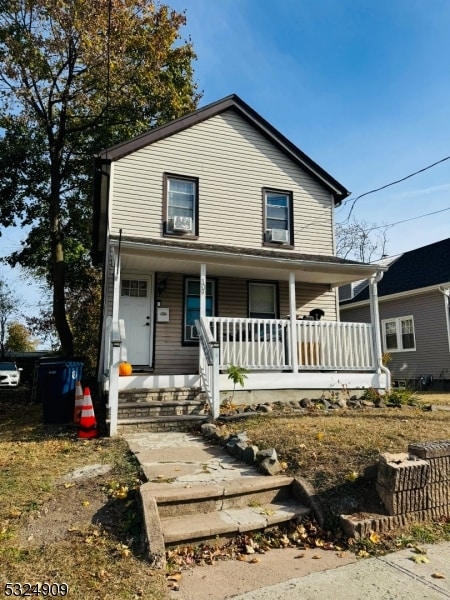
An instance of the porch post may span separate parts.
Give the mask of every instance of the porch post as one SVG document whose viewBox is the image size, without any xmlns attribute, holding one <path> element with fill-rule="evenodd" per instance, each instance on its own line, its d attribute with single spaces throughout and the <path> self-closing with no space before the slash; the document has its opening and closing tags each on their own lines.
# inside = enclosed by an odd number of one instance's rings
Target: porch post
<svg viewBox="0 0 450 600">
<path fill-rule="evenodd" d="M 382 369 L 382 351 L 379 316 L 377 283 L 383 278 L 383 272 L 379 272 L 370 278 L 369 283 L 370 313 L 374 339 L 374 354 L 377 367 L 377 372 L 380 373 Z"/>
<path fill-rule="evenodd" d="M 292 373 L 298 373 L 298 356 L 297 347 L 296 308 L 295 276 L 295 272 L 289 272 L 289 299 L 290 311 L 291 345 L 291 353 Z"/>
<path fill-rule="evenodd" d="M 114 267 L 113 304 L 112 317 L 112 324 L 111 337 L 107 342 L 110 346 L 109 383 L 109 389 L 108 400 L 110 415 L 110 429 L 109 433 L 111 437 L 117 435 L 118 408 L 119 380 L 120 347 L 122 342 L 120 334 L 119 321 L 120 278 L 121 270 L 121 257 L 117 250 L 114 250 L 114 259 L 113 263 Z"/>
<path fill-rule="evenodd" d="M 200 318 L 206 317 L 206 264 L 202 263 L 200 269 Z"/>
</svg>

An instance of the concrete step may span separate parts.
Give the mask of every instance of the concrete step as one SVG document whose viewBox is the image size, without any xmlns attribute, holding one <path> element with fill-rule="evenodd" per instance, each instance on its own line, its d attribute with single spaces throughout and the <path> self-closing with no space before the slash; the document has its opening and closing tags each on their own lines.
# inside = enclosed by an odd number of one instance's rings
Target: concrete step
<svg viewBox="0 0 450 600">
<path fill-rule="evenodd" d="M 201 414 L 205 412 L 205 403 L 196 401 L 173 401 L 167 402 L 153 401 L 119 402 L 118 407 L 118 414 L 119 418 L 124 417 L 137 416 L 141 417 L 146 416 L 167 416 L 194 414 Z"/>
<path fill-rule="evenodd" d="M 251 476 L 229 481 L 223 484 L 193 485 L 188 487 L 170 483 L 146 483 L 141 488 L 141 496 L 146 520 L 152 517 L 154 525 L 157 518 L 160 533 L 154 536 L 163 540 L 165 546 L 202 541 L 219 537 L 229 537 L 242 532 L 255 531 L 303 517 L 310 513 L 310 509 L 299 500 L 294 479 L 283 476 Z M 146 513 L 146 506 L 152 515 Z"/>
<path fill-rule="evenodd" d="M 134 416 L 118 418 L 118 422 L 117 429 L 118 433 L 137 432 L 139 431 L 146 432 L 181 431 L 189 431 L 192 427 L 197 427 L 208 420 L 208 415 L 187 414 L 183 415 L 168 415 L 148 417 L 146 416 Z"/>
</svg>

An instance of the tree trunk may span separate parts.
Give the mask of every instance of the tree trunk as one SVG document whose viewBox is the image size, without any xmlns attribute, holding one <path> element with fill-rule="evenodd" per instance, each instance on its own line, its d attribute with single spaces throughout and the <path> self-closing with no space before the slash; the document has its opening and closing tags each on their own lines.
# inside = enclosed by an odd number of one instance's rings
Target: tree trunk
<svg viewBox="0 0 450 600">
<path fill-rule="evenodd" d="M 64 253 L 62 240 L 57 236 L 55 240 L 51 240 L 54 247 L 53 257 L 54 255 L 53 272 L 53 313 L 55 324 L 61 343 L 61 350 L 64 356 L 69 357 L 73 357 L 73 336 L 67 320 L 65 302 L 65 272 Z"/>
<path fill-rule="evenodd" d="M 51 231 L 51 248 L 52 270 L 53 298 L 53 315 L 56 329 L 58 333 L 61 345 L 61 351 L 64 356 L 69 358 L 73 356 L 73 336 L 67 319 L 65 301 L 65 271 L 64 248 L 63 234 L 61 230 L 60 215 L 60 182 L 59 173 L 52 162 L 51 173 L 50 223 Z"/>
</svg>

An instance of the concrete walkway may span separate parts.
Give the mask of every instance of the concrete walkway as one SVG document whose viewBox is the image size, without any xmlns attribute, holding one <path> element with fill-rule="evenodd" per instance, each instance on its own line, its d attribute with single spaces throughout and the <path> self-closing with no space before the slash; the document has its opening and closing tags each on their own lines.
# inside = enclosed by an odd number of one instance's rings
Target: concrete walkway
<svg viewBox="0 0 450 600">
<path fill-rule="evenodd" d="M 379 600 L 431 600 L 450 599 L 450 543 L 425 546 L 428 563 L 417 563 L 413 560 L 416 555 L 408 549 L 380 558 L 358 559 L 352 554 L 332 551 L 287 549 L 270 551 L 263 555 L 257 555 L 258 562 L 250 562 L 253 556 L 249 556 L 247 561 L 223 561 L 212 566 L 196 567 L 184 570 L 178 584 L 179 590 L 170 592 L 172 600 L 282 600 L 314 600 L 333 597 L 333 600 L 360 600 L 372 598 Z M 235 461 L 220 448 L 204 441 L 202 437 L 186 433 L 170 432 L 166 433 L 135 433 L 124 435 L 130 448 L 140 462 L 148 480 L 188 488 L 200 485 L 216 484 L 261 475 L 256 469 Z"/>
</svg>

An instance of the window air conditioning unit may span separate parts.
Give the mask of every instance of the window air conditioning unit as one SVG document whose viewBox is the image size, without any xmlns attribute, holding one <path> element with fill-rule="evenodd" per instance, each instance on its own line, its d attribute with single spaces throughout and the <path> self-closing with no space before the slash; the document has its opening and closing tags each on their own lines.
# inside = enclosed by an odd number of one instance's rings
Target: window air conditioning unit
<svg viewBox="0 0 450 600">
<path fill-rule="evenodd" d="M 193 218 L 184 216 L 177 215 L 173 217 L 173 231 L 187 232 L 191 232 L 192 230 L 192 219 Z"/>
<path fill-rule="evenodd" d="M 280 229 L 273 229 L 269 230 L 269 238 L 271 242 L 284 243 L 288 243 L 289 241 L 289 232 L 288 230 Z"/>
</svg>

